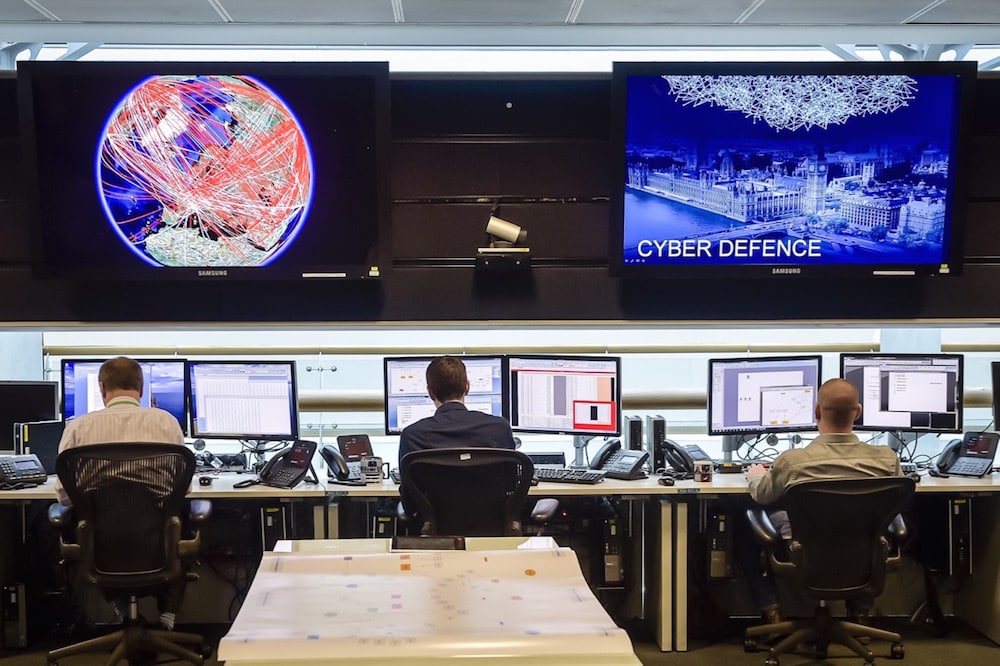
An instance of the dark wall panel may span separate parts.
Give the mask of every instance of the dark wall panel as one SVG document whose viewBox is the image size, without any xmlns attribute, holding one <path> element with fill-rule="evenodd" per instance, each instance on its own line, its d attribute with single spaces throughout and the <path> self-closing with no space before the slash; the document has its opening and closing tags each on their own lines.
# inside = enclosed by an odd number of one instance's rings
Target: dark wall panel
<svg viewBox="0 0 1000 666">
<path fill-rule="evenodd" d="M 0 301 L 0 321 L 83 322 L 315 322 L 443 320 L 744 320 L 757 321 L 825 319 L 830 321 L 1000 317 L 1000 123 L 1000 78 L 983 79 L 977 98 L 975 156 L 970 172 L 966 254 L 974 261 L 960 277 L 834 281 L 802 280 L 790 275 L 770 280 L 621 280 L 610 277 L 607 270 L 609 169 L 608 148 L 610 83 L 607 77 L 411 77 L 393 81 L 392 214 L 390 261 L 381 280 L 361 282 L 128 283 L 93 284 L 33 279 L 30 270 L 29 224 L 22 192 L 14 81 L 0 77 Z M 499 215 L 526 228 L 536 267 L 521 273 L 477 273 L 471 266 L 476 248 L 486 243 L 485 220 L 496 202 Z"/>
</svg>

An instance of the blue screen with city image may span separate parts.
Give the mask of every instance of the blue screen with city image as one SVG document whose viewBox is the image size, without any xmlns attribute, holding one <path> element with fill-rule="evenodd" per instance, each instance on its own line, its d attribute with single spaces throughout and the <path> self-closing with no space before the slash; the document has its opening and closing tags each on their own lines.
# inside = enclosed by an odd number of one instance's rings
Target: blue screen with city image
<svg viewBox="0 0 1000 666">
<path fill-rule="evenodd" d="M 620 188 L 613 190 L 616 242 L 611 264 L 626 276 L 700 274 L 723 267 L 757 267 L 759 274 L 821 274 L 824 267 L 854 267 L 870 274 L 956 273 L 960 266 L 959 246 L 965 142 L 961 129 L 969 107 L 975 68 L 967 63 L 616 63 L 614 76 L 615 126 L 614 147 L 620 158 Z"/>
</svg>

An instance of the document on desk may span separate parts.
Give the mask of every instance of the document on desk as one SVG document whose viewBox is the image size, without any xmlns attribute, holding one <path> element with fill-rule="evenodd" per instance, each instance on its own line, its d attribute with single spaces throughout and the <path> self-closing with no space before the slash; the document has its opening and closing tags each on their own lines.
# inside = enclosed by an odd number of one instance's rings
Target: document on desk
<svg viewBox="0 0 1000 666">
<path fill-rule="evenodd" d="M 572 549 L 555 548 L 547 550 L 445 551 L 367 554 L 266 553 L 240 613 L 219 647 L 219 659 L 231 665 L 304 663 L 429 664 L 452 658 L 475 659 L 478 664 L 591 664 L 639 666 L 626 633 L 617 627 L 589 589 Z"/>
</svg>

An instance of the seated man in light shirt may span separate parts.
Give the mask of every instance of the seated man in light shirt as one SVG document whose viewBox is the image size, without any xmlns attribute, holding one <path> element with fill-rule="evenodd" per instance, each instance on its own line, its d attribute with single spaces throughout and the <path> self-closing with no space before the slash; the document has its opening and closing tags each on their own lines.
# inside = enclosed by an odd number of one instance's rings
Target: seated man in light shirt
<svg viewBox="0 0 1000 666">
<path fill-rule="evenodd" d="M 902 476 L 898 455 L 890 447 L 870 445 L 860 441 L 853 433 L 853 425 L 862 412 L 856 387 L 845 379 L 830 379 L 820 387 L 815 408 L 818 436 L 804 448 L 787 450 L 777 457 L 769 470 L 760 464 L 751 465 L 746 472 L 751 499 L 762 505 L 770 506 L 779 502 L 788 486 L 801 481 L 889 476 Z M 745 571 L 754 599 L 768 624 L 780 621 L 776 587 L 772 578 L 759 571 Z M 851 600 L 848 610 L 856 622 L 865 623 L 873 600 Z M 792 537 L 786 511 L 771 511 L 772 522 L 786 540 Z M 755 558 L 751 556 L 740 558 L 748 564 Z"/>
<path fill-rule="evenodd" d="M 159 408 L 139 406 L 144 387 L 142 369 L 136 361 L 122 356 L 103 362 L 98 375 L 99 388 L 105 408 L 78 417 L 67 423 L 59 447 L 59 452 L 78 447 L 113 443 L 148 442 L 184 445 L 183 432 L 176 418 L 168 412 Z M 158 599 L 161 611 L 160 624 L 171 631 L 183 594 L 185 581 L 183 575 L 169 590 Z M 125 617 L 127 606 L 123 599 L 113 599 L 112 603 L 119 620 Z M 55 484 L 60 504 L 67 506 L 71 503 L 58 478 Z"/>
</svg>

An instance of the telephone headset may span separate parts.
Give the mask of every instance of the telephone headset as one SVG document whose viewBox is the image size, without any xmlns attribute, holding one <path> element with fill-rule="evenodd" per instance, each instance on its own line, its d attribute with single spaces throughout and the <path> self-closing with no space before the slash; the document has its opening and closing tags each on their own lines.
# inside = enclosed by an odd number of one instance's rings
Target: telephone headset
<svg viewBox="0 0 1000 666">
<path fill-rule="evenodd" d="M 312 459 L 316 451 L 317 445 L 314 441 L 296 440 L 293 444 L 276 453 L 264 466 L 259 473 L 258 479 L 238 482 L 232 487 L 241 488 L 261 484 L 279 488 L 293 488 L 305 479 L 312 466 Z M 317 482 L 314 472 L 312 483 Z"/>
</svg>

